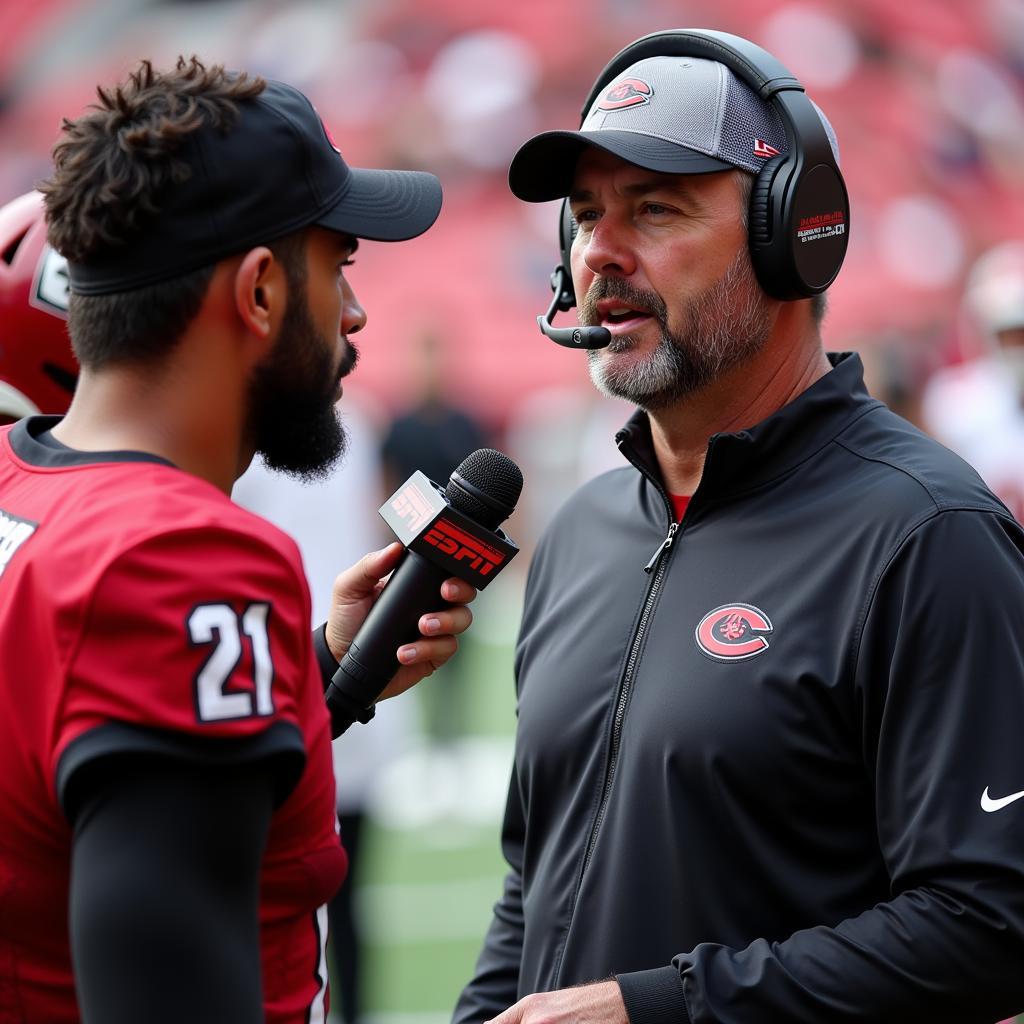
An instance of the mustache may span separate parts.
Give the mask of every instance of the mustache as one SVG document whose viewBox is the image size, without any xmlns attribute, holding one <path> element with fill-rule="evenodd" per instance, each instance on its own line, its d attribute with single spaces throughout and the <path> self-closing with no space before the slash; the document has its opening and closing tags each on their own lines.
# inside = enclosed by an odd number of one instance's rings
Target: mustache
<svg viewBox="0 0 1024 1024">
<path fill-rule="evenodd" d="M 619 278 L 597 277 L 592 283 L 583 300 L 578 306 L 578 317 L 583 326 L 599 326 L 602 318 L 595 304 L 604 299 L 614 299 L 629 307 L 643 309 L 652 315 L 664 327 L 667 319 L 667 306 L 657 293 L 639 288 L 627 281 Z"/>
<path fill-rule="evenodd" d="M 344 378 L 354 371 L 358 363 L 360 355 L 358 349 L 351 341 L 346 338 L 343 355 L 341 361 L 338 372 L 338 379 Z"/>
</svg>

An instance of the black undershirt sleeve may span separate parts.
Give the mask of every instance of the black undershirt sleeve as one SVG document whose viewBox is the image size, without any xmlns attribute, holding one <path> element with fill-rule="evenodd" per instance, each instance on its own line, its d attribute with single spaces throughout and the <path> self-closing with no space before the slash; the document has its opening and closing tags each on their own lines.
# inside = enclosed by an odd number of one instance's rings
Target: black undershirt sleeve
<svg viewBox="0 0 1024 1024">
<path fill-rule="evenodd" d="M 210 766 L 158 754 L 128 753 L 103 759 L 77 776 L 73 805 L 67 808 L 73 828 L 69 929 L 82 1024 L 182 1024 L 252 1024 L 263 1020 L 258 916 L 260 867 L 272 813 L 278 769 L 272 758 L 247 763 Z"/>
<path fill-rule="evenodd" d="M 375 709 L 373 705 L 368 708 L 360 704 L 347 693 L 344 688 L 330 687 L 339 665 L 327 643 L 325 634 L 327 622 L 313 629 L 313 649 L 321 675 L 322 683 L 331 720 L 332 739 L 342 735 L 353 724 L 358 721 L 365 724 L 374 717 Z"/>
</svg>

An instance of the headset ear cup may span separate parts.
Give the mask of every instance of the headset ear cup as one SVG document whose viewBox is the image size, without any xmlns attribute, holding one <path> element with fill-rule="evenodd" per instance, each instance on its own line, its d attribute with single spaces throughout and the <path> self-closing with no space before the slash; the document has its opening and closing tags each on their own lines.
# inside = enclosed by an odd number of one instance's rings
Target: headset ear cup
<svg viewBox="0 0 1024 1024">
<path fill-rule="evenodd" d="M 789 298 L 789 283 L 779 280 L 784 274 L 778 254 L 782 225 L 775 222 L 774 206 L 775 184 L 788 157 L 785 153 L 769 159 L 756 176 L 751 193 L 748 215 L 748 239 L 752 265 L 758 281 L 765 292 L 777 298 Z M 778 187 L 783 187 L 784 183 L 780 181 Z"/>
<path fill-rule="evenodd" d="M 810 297 L 821 293 L 829 287 L 841 268 L 848 244 L 849 200 L 844 181 L 837 167 L 830 163 L 822 163 L 804 170 L 787 191 L 787 201 L 780 242 L 780 258 L 789 269 L 785 272 L 793 298 Z"/>
<path fill-rule="evenodd" d="M 753 186 L 748 221 L 748 241 L 753 269 L 762 289 L 773 298 L 785 301 L 798 300 L 819 294 L 831 284 L 842 265 L 848 241 L 849 201 L 841 174 L 833 163 L 820 163 L 809 168 L 784 154 L 773 158 L 760 170 Z"/>
</svg>

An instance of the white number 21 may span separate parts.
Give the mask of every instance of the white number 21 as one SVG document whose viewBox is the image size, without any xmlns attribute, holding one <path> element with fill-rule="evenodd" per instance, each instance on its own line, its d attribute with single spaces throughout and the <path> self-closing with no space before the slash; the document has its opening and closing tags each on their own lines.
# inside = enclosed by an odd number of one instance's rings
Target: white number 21
<svg viewBox="0 0 1024 1024">
<path fill-rule="evenodd" d="M 270 651 L 267 625 L 270 609 L 269 603 L 256 603 L 249 605 L 240 617 L 227 603 L 198 605 L 186 620 L 192 645 L 216 644 L 195 677 L 195 693 L 197 716 L 202 721 L 215 721 L 272 715 L 274 708 L 271 688 L 274 674 Z M 251 692 L 227 689 L 227 684 L 242 656 L 242 633 L 251 641 L 253 658 L 255 703 Z"/>
</svg>

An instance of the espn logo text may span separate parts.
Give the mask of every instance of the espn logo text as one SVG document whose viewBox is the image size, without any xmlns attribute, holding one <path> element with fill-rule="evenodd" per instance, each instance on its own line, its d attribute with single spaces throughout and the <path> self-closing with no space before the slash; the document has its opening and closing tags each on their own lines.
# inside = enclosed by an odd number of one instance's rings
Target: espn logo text
<svg viewBox="0 0 1024 1024">
<path fill-rule="evenodd" d="M 406 521 L 408 529 L 414 534 L 433 516 L 435 510 L 428 497 L 419 487 L 410 482 L 391 500 L 391 507 L 400 518 Z"/>
<path fill-rule="evenodd" d="M 438 519 L 422 539 L 458 562 L 465 562 L 470 568 L 481 576 L 486 576 L 502 565 L 506 556 L 501 552 L 470 535 L 446 519 Z"/>
<path fill-rule="evenodd" d="M 11 559 L 20 547 L 35 531 L 37 524 L 17 517 L 0 509 L 0 577 L 4 573 Z"/>
</svg>

